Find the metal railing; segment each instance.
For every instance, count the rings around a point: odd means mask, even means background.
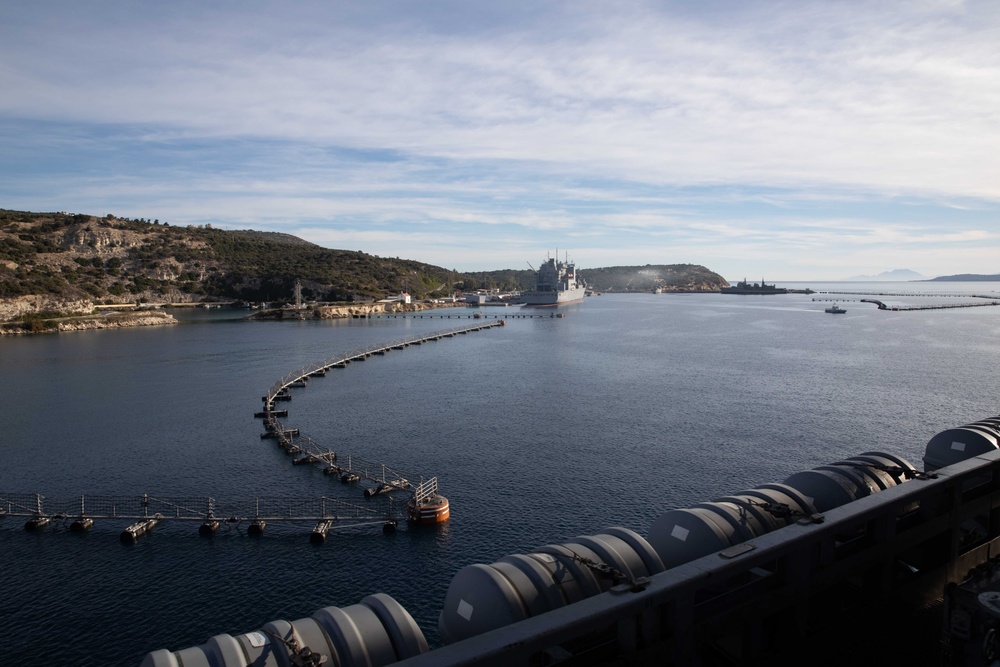
[[[208,519],[286,521],[313,521],[323,519],[350,521],[376,521],[405,519],[405,515],[391,507],[387,513],[383,508],[361,505],[326,496],[297,498],[273,497],[258,497],[236,500],[219,500],[213,497],[164,497],[147,494],[132,496],[85,495],[64,498],[53,498],[37,494],[0,492],[0,507],[7,516],[59,518],[136,519],[155,517],[174,520],[201,521]]]

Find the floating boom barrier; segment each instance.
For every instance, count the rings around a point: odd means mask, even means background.
[[[322,361],[313,363],[297,371],[292,371],[275,382],[262,399],[265,404],[265,412],[272,411],[275,400],[291,400],[287,389],[294,386],[302,387],[307,386],[308,378],[324,375],[329,369],[344,368],[350,362],[363,361],[373,355],[383,355],[392,350],[401,350],[408,347],[472,332],[506,325],[503,319],[466,326],[453,328],[426,334],[420,334],[398,339],[385,343],[374,344],[330,357]]]
[[[395,491],[409,492],[408,517],[413,522],[427,524],[442,523],[450,517],[449,501],[438,493],[438,481],[436,476],[426,480],[421,476],[417,485],[411,484],[413,476],[391,468],[385,464],[369,462],[352,455],[340,456],[333,450],[320,445],[308,437],[304,437],[297,428],[286,427],[279,419],[288,417],[288,410],[275,410],[275,401],[291,401],[289,389],[295,387],[306,388],[310,377],[324,377],[329,369],[345,368],[347,364],[411,346],[505,325],[505,320],[497,320],[407,337],[354,350],[345,354],[335,355],[287,374],[274,383],[263,398],[265,409],[253,415],[264,420],[265,432],[261,434],[261,439],[275,440],[278,447],[293,457],[292,464],[322,465],[324,474],[338,476],[344,483],[353,483],[364,479],[375,484],[364,489],[364,495],[369,498]],[[317,532],[325,534],[319,527]]]
[[[223,523],[231,529],[247,525],[248,535],[260,535],[268,523],[302,523],[326,526],[321,532],[324,541],[329,530],[354,526],[381,525],[386,533],[393,531],[399,522],[407,519],[404,507],[390,501],[387,509],[354,504],[340,499],[323,496],[311,498],[256,497],[237,501],[221,501],[212,497],[165,497],[146,494],[138,496],[105,496],[83,495],[71,498],[53,498],[38,494],[0,492],[0,517],[26,517],[25,529],[31,531],[68,526],[71,532],[82,532],[92,529],[96,520],[124,520],[133,522],[121,533],[122,542],[134,542],[163,521],[199,522],[201,535],[213,535]],[[316,528],[310,541],[316,542]]]

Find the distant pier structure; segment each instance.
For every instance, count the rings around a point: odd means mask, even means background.
[[[861,302],[874,304],[879,310],[892,311],[906,311],[935,310],[992,306],[1000,306],[1000,299],[997,295],[971,294],[937,294],[902,292],[858,291],[839,291],[835,292],[818,292],[825,295],[845,295],[865,297],[857,300]],[[889,297],[908,297],[928,299],[951,298],[977,299],[979,301],[956,303],[930,303],[899,305],[891,305],[874,298],[869,298],[874,296]],[[846,301],[846,299],[813,298],[813,301]]]

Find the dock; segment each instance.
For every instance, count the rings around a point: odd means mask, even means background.
[[[876,294],[880,296],[893,296],[914,297],[935,298],[940,296],[949,297],[960,296],[967,298],[989,299],[988,302],[936,304],[889,305],[877,299],[869,298],[852,299],[838,298],[813,298],[812,302],[835,302],[839,303],[850,302],[870,303],[876,306],[879,310],[894,311],[906,311],[935,310],[992,306],[1000,306],[1000,300],[996,296],[974,295],[941,295],[896,293],[894,294]],[[837,294],[849,294],[855,296],[867,295],[869,293],[859,292],[855,293],[849,292],[837,292]]]
[[[993,301],[986,303],[937,304],[935,305],[895,305],[891,306],[875,299],[859,299],[860,302],[875,304],[879,310],[896,311],[940,310],[943,309],[968,308],[1000,305],[1000,301]]]
[[[875,305],[879,310],[899,312],[906,311],[938,310],[947,309],[980,307],[1000,305],[1000,298],[996,295],[968,294],[939,294],[896,292],[866,291],[848,292],[828,292],[822,291],[818,294],[829,295],[843,295],[865,297],[857,299],[833,298],[820,297],[811,299],[815,302],[831,301],[844,302],[856,301]],[[877,296],[888,297],[908,297],[929,299],[948,298],[978,299],[984,301],[959,303],[935,304],[889,305],[878,299],[872,298]]]

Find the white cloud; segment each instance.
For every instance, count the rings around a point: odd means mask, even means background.
[[[465,256],[489,256],[473,247],[506,234],[517,251],[548,236],[604,240],[585,251],[594,255],[662,254],[658,244],[729,262],[753,252],[770,262],[792,262],[833,243],[861,257],[865,247],[953,248],[966,259],[987,257],[961,246],[974,241],[997,251],[997,237],[981,232],[1000,199],[1000,9],[989,2],[928,2],[627,3],[526,3],[501,6],[361,3],[102,5],[8,3],[0,11],[0,120],[25,118],[96,129],[94,138],[61,149],[108,155],[99,177],[49,177],[45,185],[67,209],[135,207],[134,215],[244,226],[256,224],[372,243],[371,252],[399,247],[392,235],[436,256],[432,239],[455,233],[469,237]],[[164,164],[147,172],[115,163],[116,151],[141,151],[169,148]],[[911,224],[902,209],[927,205],[975,215],[955,221],[941,216]],[[2,201],[30,199],[29,177],[11,167]],[[35,150],[55,154],[61,144],[40,130]],[[761,208],[781,213],[769,220]]]

